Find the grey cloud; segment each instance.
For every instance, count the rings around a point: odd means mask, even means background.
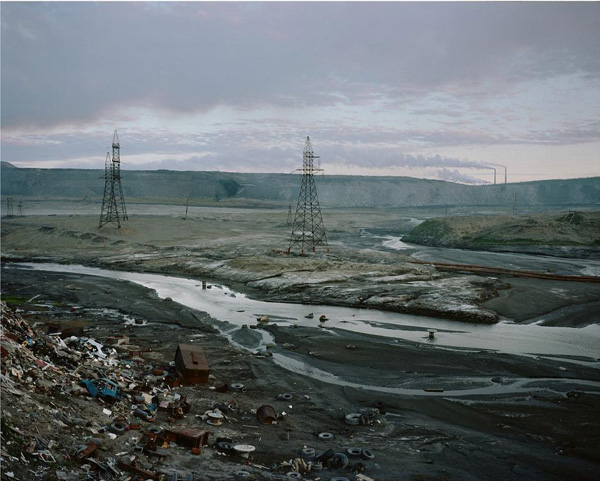
[[[508,88],[517,80],[577,71],[598,79],[600,63],[596,45],[600,44],[600,6],[596,3],[401,3],[188,3],[104,2],[94,3],[4,3],[2,7],[2,128],[82,122],[92,119],[109,119],[123,106],[153,106],[178,111],[203,111],[224,103],[242,108],[265,105],[278,105],[290,107],[369,102],[381,95],[403,98],[446,85],[459,85],[465,92],[482,79],[497,79],[497,88]]]

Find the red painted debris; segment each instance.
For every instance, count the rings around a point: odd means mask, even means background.
[[[200,384],[204,384],[208,382],[209,372],[209,368],[203,347],[189,344],[179,344],[176,352],[175,361],[176,368],[181,377],[181,385]]]

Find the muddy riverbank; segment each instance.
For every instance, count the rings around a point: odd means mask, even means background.
[[[126,282],[70,274],[3,269],[3,297],[19,308],[31,324],[49,322],[83,325],[87,334],[100,340],[117,333],[129,335],[131,342],[151,350],[149,366],[166,364],[173,359],[176,343],[193,339],[205,348],[214,378],[209,385],[244,383],[247,392],[219,394],[204,386],[178,389],[189,398],[195,414],[202,413],[215,402],[234,398],[241,409],[224,427],[211,430],[211,440],[223,434],[257,447],[252,466],[248,467],[259,479],[287,479],[281,462],[297,457],[306,445],[320,452],[330,448],[341,452],[352,446],[370,449],[376,458],[365,463],[364,475],[380,480],[455,479],[595,479],[599,471],[597,431],[600,427],[598,389],[584,383],[600,381],[597,368],[558,360],[539,359],[480,351],[426,347],[409,342],[393,342],[359,334],[340,335],[317,328],[265,327],[274,338],[273,357],[258,357],[230,346],[218,332],[218,321],[178,304],[157,298],[153,292]],[[234,479],[234,473],[248,464],[237,458],[225,458],[209,447],[199,456],[192,456],[184,449],[172,447],[169,462],[158,462],[138,454],[139,461],[155,470],[204,473],[196,479]],[[379,385],[403,385],[420,391],[419,395],[399,395],[343,386],[281,368],[274,359],[279,353],[300,360],[310,358],[310,363],[349,380],[376,380]],[[68,409],[72,401],[58,397],[52,400],[32,392],[27,400],[3,391],[3,408],[18,420],[20,409],[43,417],[48,401]],[[376,404],[387,412],[381,423],[371,426],[350,426],[344,422],[344,415]],[[509,386],[524,377],[530,380],[521,390],[462,396],[430,391],[471,388],[483,385]],[[280,412],[286,411],[286,420],[275,426],[259,425],[250,411],[263,404],[271,404]],[[126,444],[140,434],[132,431],[114,444],[108,438],[102,453],[107,458],[132,448]],[[309,473],[303,479],[329,479],[335,475],[356,478],[349,468]],[[41,435],[65,444],[64,434],[40,423]],[[93,416],[98,405],[91,401],[77,404],[83,415]],[[202,426],[202,421],[191,414],[177,425]],[[280,393],[291,393],[294,399],[286,403],[276,400]],[[330,442],[318,439],[318,433],[329,432],[335,436]],[[146,325],[127,324],[127,319],[137,319]],[[19,428],[27,433],[33,428],[25,423]],[[85,436],[85,429],[72,435]]]
[[[399,251],[386,247],[383,241],[365,232],[400,231],[414,225],[413,218],[386,210],[342,211],[333,212],[328,216],[329,252],[322,250],[310,256],[287,255],[288,228],[283,215],[276,215],[272,210],[208,209],[200,215],[192,218],[145,215],[133,216],[122,229],[110,227],[96,229],[96,216],[42,216],[3,220],[2,233],[2,249],[5,259],[24,260],[48,260],[123,270],[172,274],[219,281],[263,299],[310,304],[343,305],[433,316],[471,322],[493,323],[506,316],[508,310],[495,300],[510,292],[512,311],[519,311],[521,307],[533,317],[548,313],[548,304],[555,310],[574,305],[585,305],[600,296],[600,287],[590,287],[583,292],[565,282],[561,290],[578,292],[573,295],[557,296],[550,302],[529,294],[536,291],[537,283],[513,283],[509,276],[441,272],[430,265],[407,262],[420,253]],[[522,316],[515,316],[514,320],[522,320]]]

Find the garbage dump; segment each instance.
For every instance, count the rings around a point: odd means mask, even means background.
[[[27,480],[147,480],[186,479],[192,481],[226,479],[323,479],[364,471],[364,463],[374,458],[372,451],[360,446],[347,450],[334,434],[319,436],[319,446],[294,445],[296,431],[290,419],[298,405],[312,404],[311,396],[301,393],[284,392],[277,395],[264,395],[263,400],[276,398],[282,406],[275,407],[257,402],[261,393],[252,398],[252,378],[218,379],[210,373],[207,356],[202,346],[180,343],[171,353],[171,360],[159,360],[147,345],[138,345],[134,337],[117,334],[102,337],[93,335],[94,329],[62,329],[58,323],[29,323],[2,303],[0,342],[2,357],[2,479]],[[284,439],[296,457],[291,458],[264,452],[264,438]],[[354,427],[372,426],[382,417],[375,408],[360,413]],[[234,367],[234,361],[222,361]]]

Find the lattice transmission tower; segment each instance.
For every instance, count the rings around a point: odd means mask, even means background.
[[[104,174],[105,184],[101,214],[99,224],[99,228],[111,222],[116,222],[118,227],[121,228],[121,220],[126,220],[128,219],[121,180],[120,167],[120,145],[116,129],[113,136],[112,149],[112,159],[108,152],[105,162],[105,170]]]
[[[302,169],[298,169],[302,172],[302,181],[291,234],[289,246],[287,252],[290,253],[294,247],[299,246],[302,256],[306,248],[314,252],[317,246],[321,245],[328,249],[327,239],[318,199],[316,187],[314,181],[314,173],[323,170],[314,166],[314,160],[319,158],[319,156],[314,155],[309,136],[307,136],[303,154],[303,164]]]
[[[6,199],[6,216],[10,217],[14,216],[14,203],[13,198],[9,197],[8,197]]]

